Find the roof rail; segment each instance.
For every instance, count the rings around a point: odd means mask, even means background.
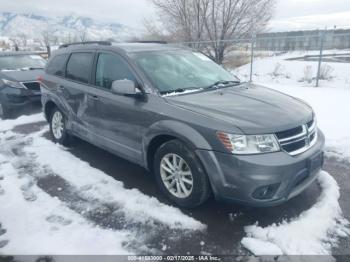
[[[168,44],[167,41],[159,40],[143,40],[139,41],[134,41],[131,43],[149,43],[164,44]]]
[[[84,45],[93,44],[104,45],[109,46],[113,44],[109,41],[86,41],[84,42],[76,42],[60,45],[59,48],[66,48],[73,45]]]

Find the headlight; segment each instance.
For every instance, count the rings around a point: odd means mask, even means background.
[[[5,79],[1,79],[4,84],[14,88],[23,89],[24,89],[24,86],[22,85],[18,82]]]
[[[279,145],[276,138],[273,134],[261,135],[238,135],[230,134],[222,132],[216,132],[219,139],[223,144],[231,153],[236,154],[254,154],[269,153],[279,151],[280,149]]]

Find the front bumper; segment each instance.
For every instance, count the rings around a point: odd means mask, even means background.
[[[13,109],[19,108],[32,103],[40,102],[41,95],[41,91],[34,91],[27,89],[18,89],[10,87],[5,87],[0,91],[1,93],[3,103],[5,103],[8,108]]]
[[[244,156],[205,150],[197,150],[197,154],[201,160],[207,172],[216,198],[219,200],[241,203],[245,205],[256,206],[273,206],[284,202],[298,195],[310,185],[317,177],[323,163],[323,151],[325,140],[323,133],[319,130],[316,144],[306,152],[296,156],[292,156],[287,153],[282,151],[274,153]],[[263,199],[256,196],[256,192],[262,189],[271,187],[273,194]]]

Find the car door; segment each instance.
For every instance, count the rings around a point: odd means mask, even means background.
[[[69,106],[69,109],[72,122],[72,131],[78,135],[89,140],[95,140],[94,135],[96,132],[96,126],[97,109],[95,89],[91,84],[92,80],[93,65],[95,54],[94,50],[89,51],[80,51],[71,53],[66,66],[66,75],[65,73],[66,80],[60,85],[61,92]]]
[[[128,79],[133,81],[139,83],[136,75],[123,57],[113,52],[98,52],[96,62],[95,82],[96,88],[100,90],[97,109],[100,121],[99,126],[98,135],[105,145],[118,154],[132,161],[139,162],[142,158],[141,150],[142,146],[142,135],[149,124],[149,112],[143,108],[148,103],[144,100],[115,94],[111,92],[112,81]]]

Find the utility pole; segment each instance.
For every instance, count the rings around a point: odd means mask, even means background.
[[[251,56],[250,71],[250,78],[249,82],[252,82],[253,73],[253,69],[254,55],[254,46],[256,39],[256,35],[254,34],[252,35],[251,44]]]
[[[324,43],[326,32],[327,29],[323,30],[325,31],[319,33],[320,45],[320,51],[318,64],[318,68],[316,82],[316,87],[319,87],[319,83],[321,68],[323,52]]]

